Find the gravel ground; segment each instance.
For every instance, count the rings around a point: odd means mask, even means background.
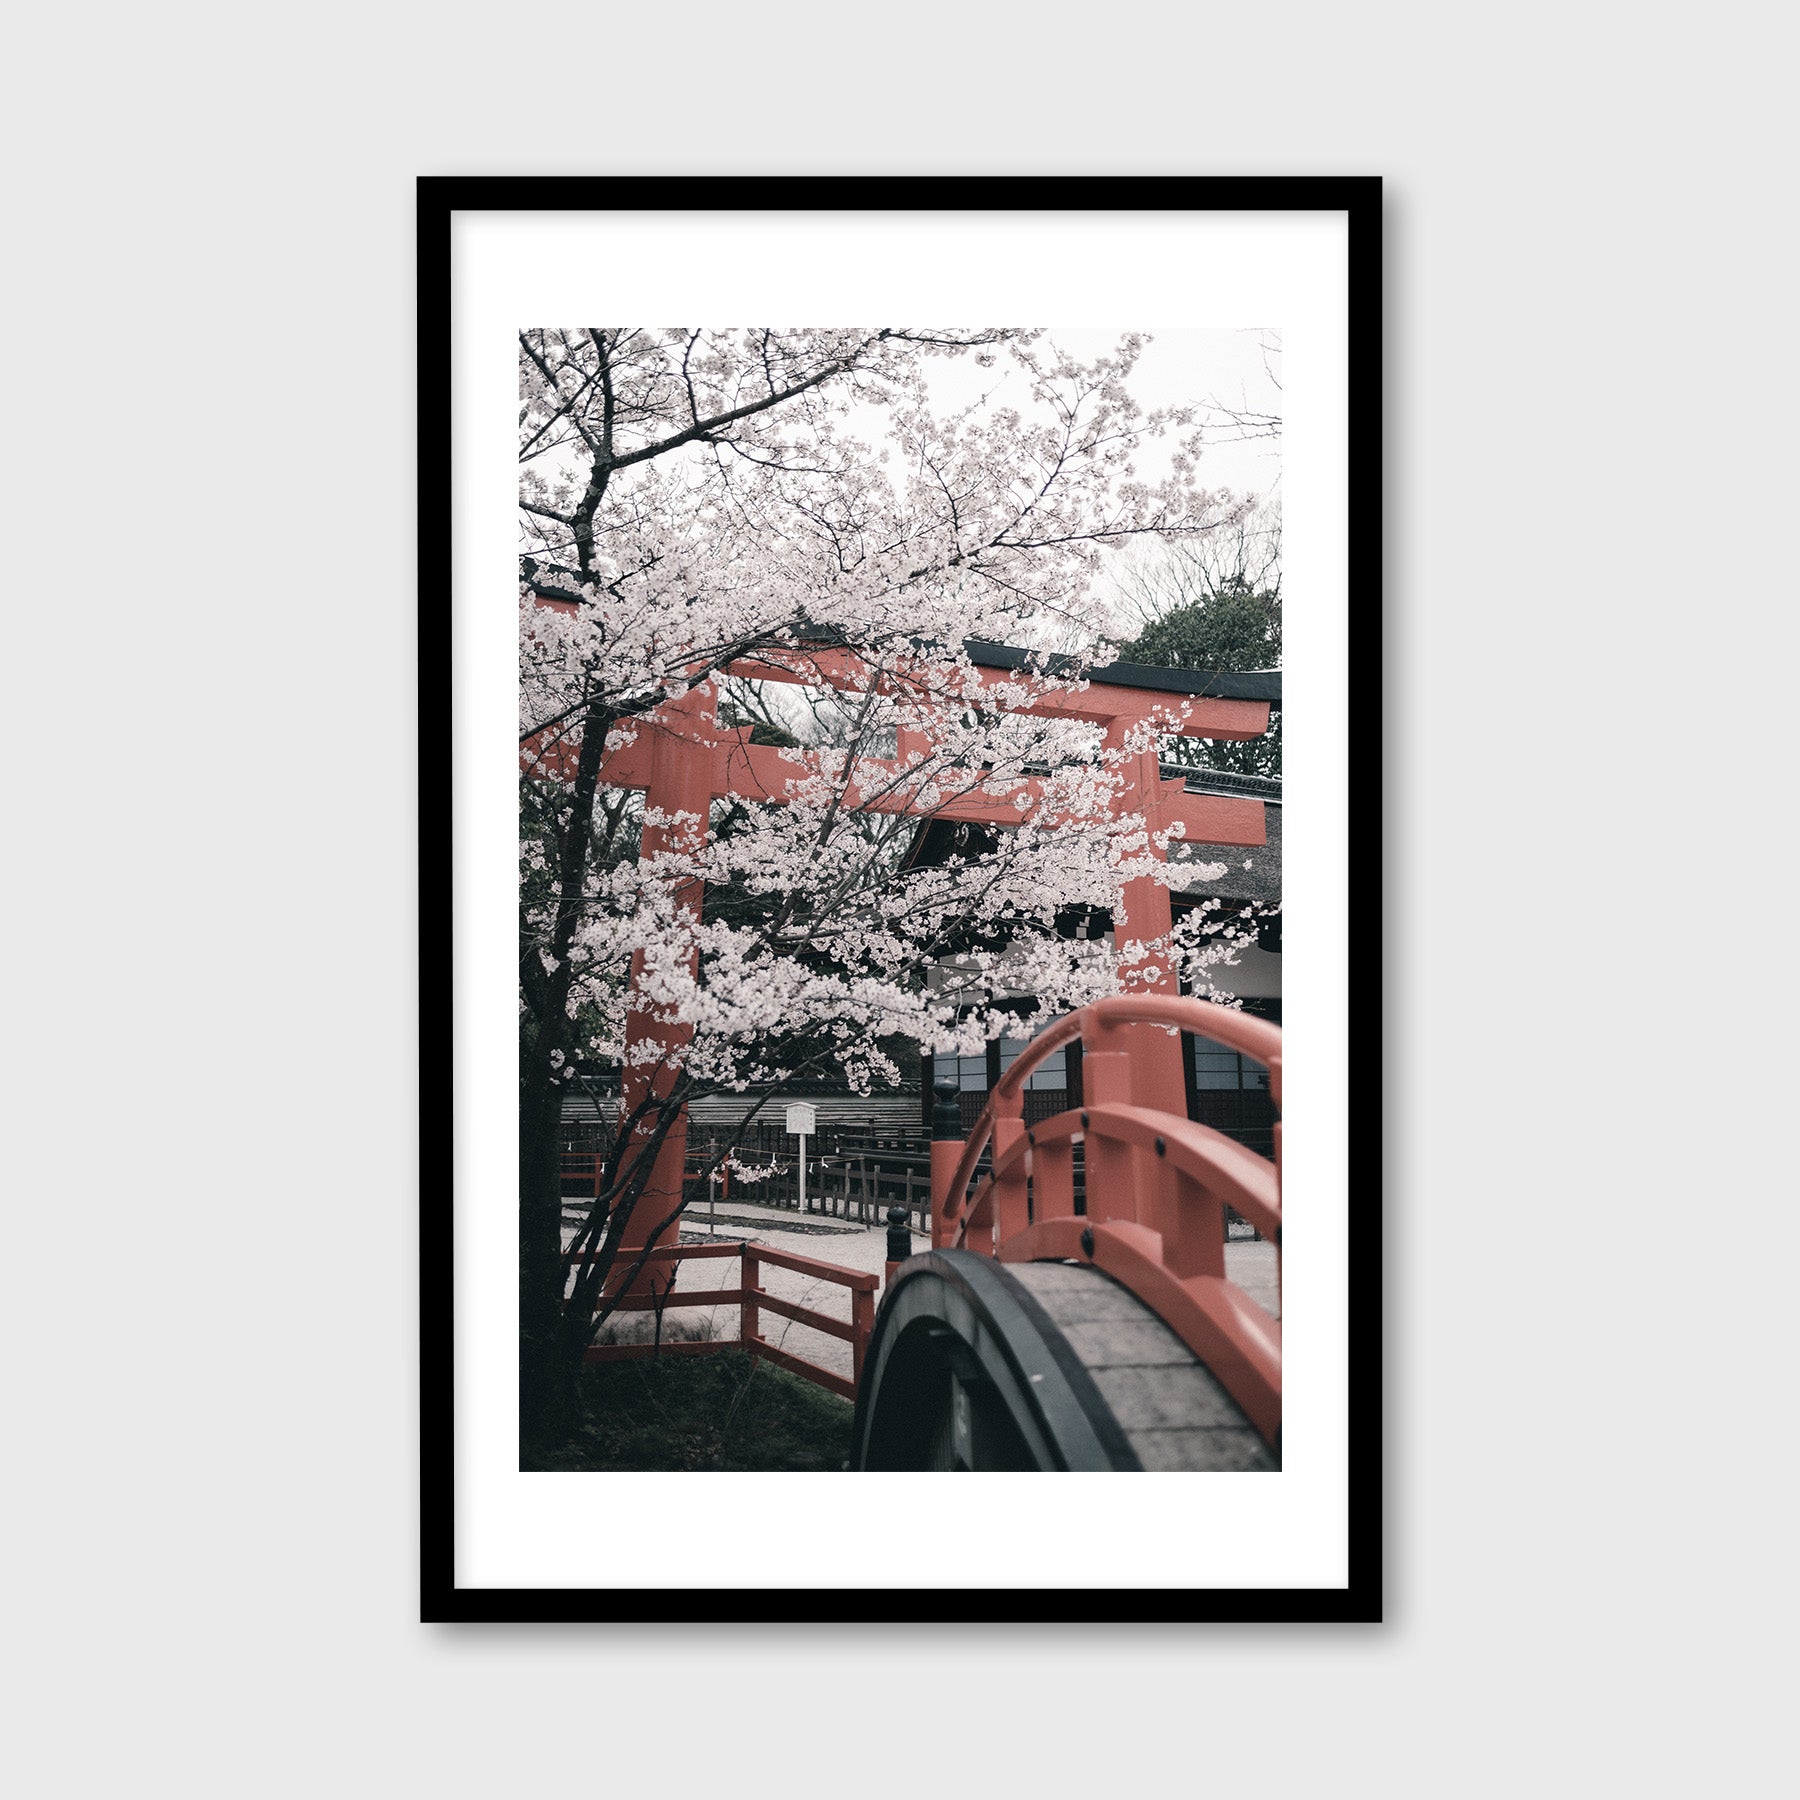
[[[734,1202],[729,1219],[721,1214],[716,1235],[719,1241],[748,1241],[827,1263],[882,1275],[886,1260],[886,1229],[808,1218],[803,1225],[791,1210],[750,1208]],[[760,1334],[769,1342],[848,1379],[853,1364],[850,1344],[766,1310],[761,1316]],[[761,1286],[777,1296],[847,1323],[851,1317],[851,1290],[833,1282],[767,1264],[762,1266]],[[1252,1298],[1279,1316],[1274,1246],[1259,1240],[1233,1240],[1226,1244],[1227,1272]],[[680,1310],[665,1316],[665,1336],[700,1336],[734,1341],[739,1337],[740,1308],[735,1304]],[[675,1291],[736,1285],[737,1264],[722,1258],[686,1262]],[[709,1241],[705,1211],[697,1208],[683,1219],[682,1242]],[[929,1249],[929,1237],[916,1231],[911,1235],[915,1252]]]

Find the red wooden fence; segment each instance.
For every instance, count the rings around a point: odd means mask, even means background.
[[[591,1346],[584,1355],[588,1363],[664,1354],[689,1355],[737,1347],[811,1381],[846,1399],[855,1399],[873,1323],[878,1276],[760,1245],[731,1243],[666,1246],[650,1252],[647,1262],[655,1291],[629,1294],[618,1300],[618,1311],[670,1311],[737,1303],[740,1315],[739,1338],[655,1344],[648,1342]],[[760,1336],[761,1315],[765,1310],[851,1344],[853,1372],[849,1380]],[[851,1292],[852,1318],[847,1322],[773,1294],[761,1286],[761,1267],[766,1264],[845,1287]],[[723,1258],[741,1259],[736,1287],[679,1287],[680,1263]],[[666,1283],[658,1278],[664,1267],[671,1271]]]

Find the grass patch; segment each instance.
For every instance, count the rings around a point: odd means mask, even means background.
[[[841,1471],[851,1457],[854,1409],[850,1404],[798,1376],[754,1360],[738,1349],[724,1349],[705,1355],[634,1359],[598,1364],[582,1372],[579,1424],[560,1447],[524,1454],[521,1468],[546,1471]]]

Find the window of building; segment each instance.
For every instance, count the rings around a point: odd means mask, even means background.
[[[1059,1049],[1047,1057],[1026,1079],[1026,1090],[1061,1091],[1067,1088],[1066,1051]],[[1003,1037],[1000,1043],[1000,1067],[1002,1074],[1025,1047],[1027,1040]]]
[[[1268,1072],[1262,1065],[1213,1040],[1197,1036],[1192,1039],[1194,1082],[1196,1089],[1245,1089],[1266,1091],[1268,1087]]]
[[[946,1054],[935,1054],[933,1061],[933,1082],[955,1080],[963,1091],[985,1091],[987,1087],[987,1061],[985,1055],[959,1057]],[[1066,1051],[1058,1049],[1026,1078],[1026,1090],[1058,1092],[1067,1089]],[[1000,1070],[1003,1074],[1025,1046],[1027,1039],[1002,1038],[999,1049]]]
[[[987,1086],[987,1066],[985,1054],[973,1056],[957,1056],[942,1053],[934,1055],[933,1082],[955,1080],[962,1091],[985,1091]]]

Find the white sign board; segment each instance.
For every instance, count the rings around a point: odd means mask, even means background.
[[[806,1212],[806,1138],[815,1133],[816,1109],[812,1103],[796,1102],[786,1106],[786,1132],[801,1138],[797,1170],[797,1185],[796,1194],[798,1211]]]

